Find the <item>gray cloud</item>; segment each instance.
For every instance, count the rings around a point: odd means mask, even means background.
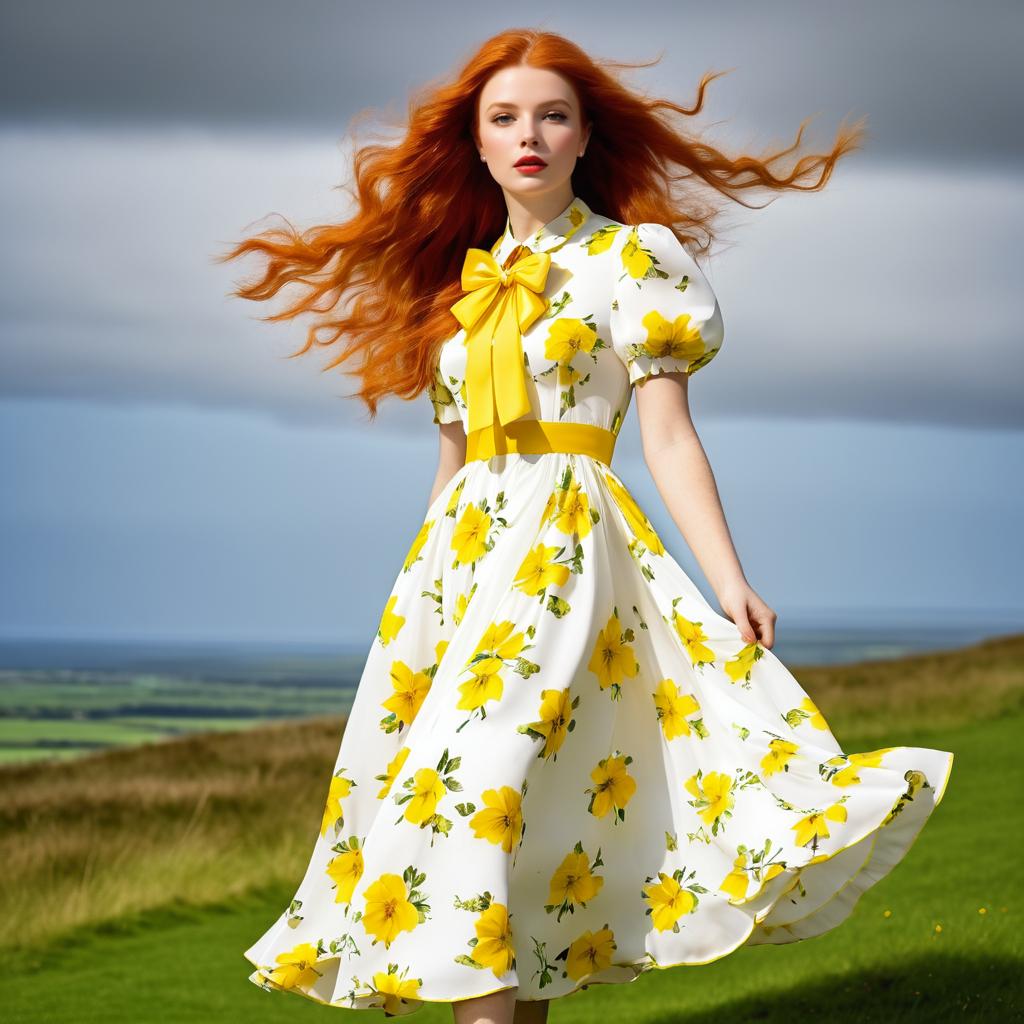
[[[944,0],[761,3],[686,4],[654,0],[627,14],[621,5],[572,4],[553,19],[546,4],[519,5],[513,18],[502,8],[447,2],[358,4],[317,0],[277,3],[264,0],[181,0],[172,4],[126,0],[39,0],[2,7],[0,121],[145,125],[183,123],[341,136],[352,114],[370,105],[403,114],[410,89],[451,71],[487,36],[512,24],[536,25],[562,32],[599,57],[646,61],[663,53],[662,64],[630,78],[640,88],[686,100],[703,70],[735,68],[712,86],[708,117],[727,126],[719,140],[740,147],[789,141],[800,119],[814,113],[811,138],[823,146],[843,115],[867,115],[871,139],[862,160],[935,160],[950,165],[1008,162],[1019,167],[1024,150],[1024,87],[1019,56],[1024,30],[1024,5],[1006,0],[962,4]]]

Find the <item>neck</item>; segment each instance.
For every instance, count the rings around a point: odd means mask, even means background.
[[[571,184],[567,182],[564,187],[554,192],[534,197],[520,197],[512,195],[506,190],[505,195],[510,230],[515,241],[523,244],[544,226],[554,219],[572,202],[574,195]]]

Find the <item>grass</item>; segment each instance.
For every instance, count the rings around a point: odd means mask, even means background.
[[[224,734],[207,734],[90,756],[73,764],[8,766],[0,771],[4,799],[0,807],[0,917],[5,968],[0,986],[4,1021],[241,1021],[299,1020],[302,1014],[338,1013],[293,995],[263,992],[246,979],[250,968],[241,953],[285,907],[308,859],[342,725],[338,719],[315,719]],[[1017,1019],[1023,1014],[1019,874],[1016,870],[1016,837],[1024,833],[1024,768],[1017,753],[1023,722],[1024,638],[1007,638],[954,652],[853,667],[793,671],[824,711],[846,750],[870,750],[879,740],[955,751],[954,770],[944,800],[903,862],[865,896],[843,926],[812,941],[777,947],[746,947],[708,966],[652,972],[627,985],[596,986],[555,1003],[550,1019],[560,1024],[613,1014],[637,1022],[786,1021],[798,1015],[840,1021]],[[451,1020],[448,1006],[424,1006],[416,1021]]]

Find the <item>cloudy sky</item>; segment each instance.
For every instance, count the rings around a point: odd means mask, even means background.
[[[451,73],[486,37],[513,24],[499,4],[289,2],[37,2],[6,3],[0,14],[0,187],[7,253],[0,290],[0,635],[318,639],[365,646],[424,510],[437,461],[437,434],[426,398],[388,401],[373,426],[348,394],[355,382],[312,356],[289,360],[306,324],[262,324],[263,310],[229,295],[250,265],[214,266],[213,255],[282,214],[303,227],[344,215],[350,119],[365,109],[401,117],[412,89]],[[842,119],[868,116],[866,146],[844,160],[824,193],[785,195],[763,210],[735,208],[707,270],[726,318],[726,343],[711,368],[692,380],[692,405],[748,579],[785,620],[810,613],[1022,621],[1020,521],[1024,521],[1024,342],[1018,269],[1024,214],[1024,93],[1017,41],[1024,36],[1024,7],[1009,3],[648,3],[627,14],[621,4],[569,3],[553,18],[548,5],[521,3],[514,23],[563,32],[597,57],[661,63],[627,76],[638,88],[689,103],[703,71],[732,69],[710,86],[703,125],[730,152],[781,148],[810,115],[804,150],[826,147]],[[616,467],[705,595],[715,599],[661,503],[640,454],[634,411],[616,450]]]

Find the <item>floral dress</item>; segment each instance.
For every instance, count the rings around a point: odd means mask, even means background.
[[[429,507],[386,602],[344,731],[308,867],[288,908],[246,952],[254,984],[332,1005],[408,1014],[427,1001],[452,1002],[516,986],[519,1000],[555,999],[593,983],[627,982],[654,968],[710,963],[745,944],[787,943],[823,934],[847,919],[861,895],[901,861],[943,795],[954,755],[929,748],[899,746],[844,752],[821,712],[778,658],[713,609],[677,563],[608,461],[575,451],[485,453],[462,466]],[[516,340],[530,418],[613,439],[621,427],[635,383],[668,370],[692,374],[712,361],[723,341],[723,319],[709,282],[671,230],[657,223],[622,224],[595,213],[578,197],[520,248],[508,225],[489,253],[471,249],[502,278],[517,255],[543,261],[547,275]],[[471,423],[468,327],[444,343],[430,396],[436,423]]]

